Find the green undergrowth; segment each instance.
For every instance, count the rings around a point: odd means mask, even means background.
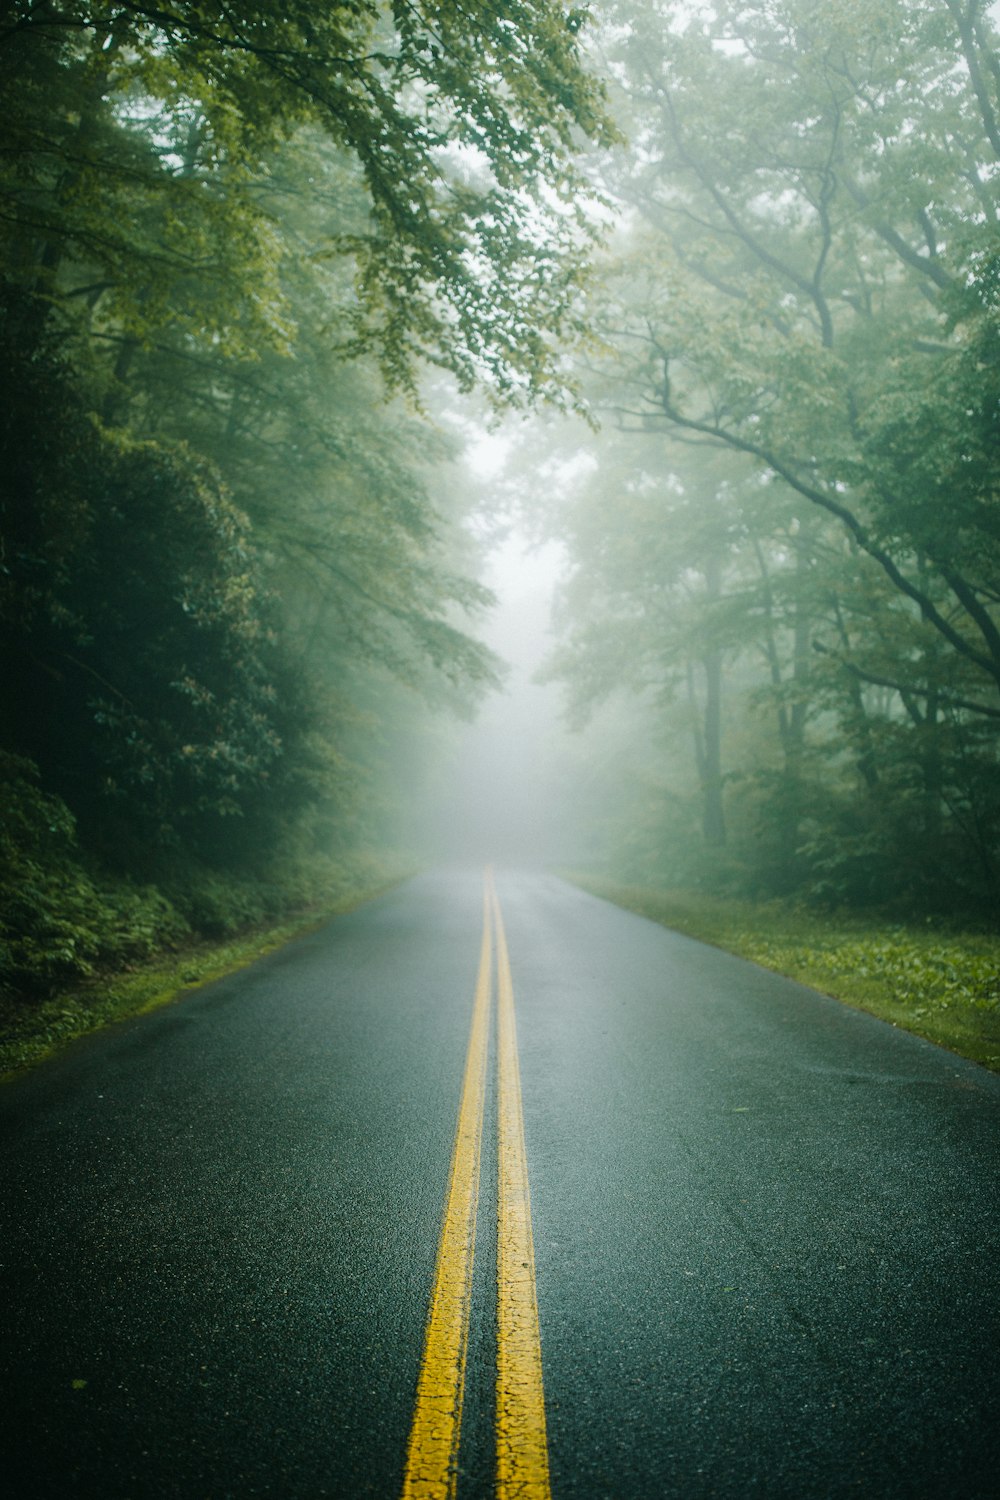
[[[935,923],[903,923],[844,913],[823,913],[778,902],[757,903],[711,897],[706,894],[623,885],[587,873],[565,872],[567,878],[592,893],[685,934],[739,955],[764,967],[790,977],[1000,1072],[1000,935],[963,931]]]
[[[147,957],[124,971],[95,975],[42,999],[0,994],[0,1082],[6,1081],[55,1053],[78,1038],[126,1018],[151,1011],[250,964],[289,941],[362,904],[400,881],[404,872],[396,871],[338,892],[336,896],[275,922],[220,940],[205,940]]]

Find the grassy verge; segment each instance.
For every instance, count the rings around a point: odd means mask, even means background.
[[[567,878],[588,891],[688,935],[727,950],[826,993],[1000,1072],[1000,936],[930,925],[889,923],[856,915],[826,915],[780,903],[755,903],[719,899],[696,893],[620,885],[588,874],[564,872]]]
[[[217,942],[205,942],[151,959],[128,971],[89,980],[42,1001],[20,1002],[14,997],[0,998],[0,1083],[5,1082],[58,1051],[77,1038],[120,1020],[156,1009],[253,962],[295,938],[356,907],[399,882],[392,878],[372,887],[356,890],[337,900],[291,916],[287,920]]]

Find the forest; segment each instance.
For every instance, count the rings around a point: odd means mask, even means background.
[[[482,640],[492,600],[482,578],[492,516],[559,547],[565,562],[544,673],[578,733],[548,747],[573,850],[619,880],[995,925],[1000,874],[1000,61],[996,9],[977,0],[610,0],[586,9],[550,0],[354,0],[348,4],[12,0],[0,9],[4,147],[0,162],[0,330],[7,396],[0,417],[1,988],[29,998],[197,939],[215,939],[372,887],[421,857],[404,830],[451,731],[501,686],[505,663]],[[505,431],[509,462],[493,489],[473,482],[461,456],[469,431]]]
[[[641,875],[683,858],[688,879],[736,884],[755,893],[933,911],[996,913],[998,836],[998,415],[998,60],[995,30],[986,6],[934,2],[611,7],[603,68],[629,148],[596,161],[597,181],[613,206],[615,231],[604,266],[589,386],[605,430],[589,473],[557,517],[573,560],[551,672],[566,681],[580,718],[627,687],[637,716],[629,739],[661,747],[659,760],[636,757],[619,853]]]

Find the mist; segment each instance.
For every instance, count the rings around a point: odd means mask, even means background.
[[[514,529],[490,552],[484,579],[498,598],[482,636],[486,644],[503,660],[507,672],[503,689],[489,697],[473,723],[458,727],[434,779],[433,803],[424,822],[423,837],[428,857],[449,862],[490,862],[533,867],[571,859],[575,843],[572,818],[565,804],[567,732],[561,716],[562,693],[556,685],[540,685],[535,678],[551,645],[550,620],[554,591],[565,560],[557,544],[537,545]]]
[[[12,829],[3,879],[21,899],[1,948],[13,988],[33,994],[144,952],[317,908],[434,859],[589,867],[643,886],[995,922],[1000,902],[1000,537],[997,519],[1000,157],[997,8],[886,0],[855,6],[628,3],[567,18],[539,1],[553,55],[516,40],[504,11],[476,13],[489,47],[464,46],[461,68],[436,41],[371,53],[364,29],[341,36],[342,6],[309,21],[261,7],[261,52],[245,55],[213,32],[192,51],[183,32],[123,11],[110,49],[99,26],[53,27],[30,5],[4,42],[11,148],[4,159],[0,339],[9,395],[0,416],[2,470],[0,768]],[[376,88],[345,96],[344,45],[360,69],[386,69]],[[278,78],[264,59],[297,58]]]

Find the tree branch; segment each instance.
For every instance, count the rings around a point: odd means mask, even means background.
[[[670,118],[673,137],[682,160],[695,174],[736,236],[757,259],[806,295],[813,304],[819,319],[824,347],[831,347],[833,342],[833,325],[828,305],[819,288],[817,279],[821,274],[825,257],[822,253],[813,278],[807,278],[770,251],[739,217],[707,169],[685,143],[681,126],[670,92],[664,89],[664,99]]]
[[[813,642],[813,649],[818,653],[832,658],[846,671],[860,681],[898,692],[900,696],[913,695],[920,697],[936,697],[942,706],[975,713],[987,718],[1000,721],[1000,709],[969,699],[948,693],[943,694],[939,684],[923,686],[912,683],[903,684],[891,678],[874,673],[845,659],[818,642]]]
[[[875,561],[898,590],[919,606],[922,615],[961,655],[987,673],[1000,689],[1000,654],[983,655],[940,612],[930,597],[904,574],[889,553],[874,540],[863,523],[847,506],[804,480],[786,463],[760,444],[745,439],[716,425],[686,417],[666,400],[662,406],[666,418],[677,426],[699,433],[708,439],[757,458],[811,503],[833,515],[853,537],[860,549]]]
[[[1000,125],[979,62],[974,10],[970,4],[967,11],[955,0],[944,0],[954,20],[958,31],[962,52],[968,69],[970,81],[978,103],[985,133],[996,155],[1000,158]]]

